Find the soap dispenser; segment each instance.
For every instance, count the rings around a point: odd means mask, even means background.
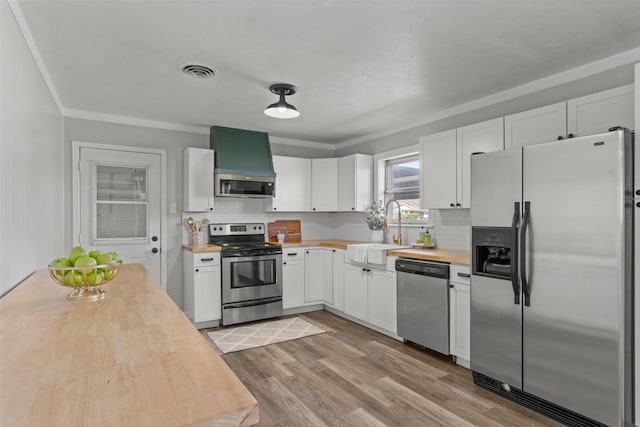
[[[426,245],[431,245],[432,243],[432,234],[429,233],[429,228],[427,227],[426,231],[423,238],[423,243]]]

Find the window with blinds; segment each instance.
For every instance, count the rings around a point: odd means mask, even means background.
[[[422,223],[428,221],[428,210],[420,208],[420,168],[419,157],[418,154],[392,159],[386,161],[385,172],[385,205],[391,200],[395,200],[399,202],[401,210],[401,216],[403,223]],[[398,217],[398,209],[396,203],[393,203],[388,212],[388,222],[395,222]]]

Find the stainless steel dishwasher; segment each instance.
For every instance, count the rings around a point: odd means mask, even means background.
[[[397,273],[397,330],[399,336],[407,340],[447,355],[449,354],[449,264],[423,261],[412,259],[398,258],[395,265]]]

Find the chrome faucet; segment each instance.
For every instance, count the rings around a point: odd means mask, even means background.
[[[395,202],[398,208],[398,235],[397,239],[395,233],[393,236],[393,242],[398,245],[402,245],[403,241],[401,229],[401,209],[400,204],[397,200],[393,199],[395,200],[391,200],[386,204],[385,211],[385,219],[384,224],[385,228],[388,228],[388,223],[386,218],[388,211],[389,205],[394,202]]]

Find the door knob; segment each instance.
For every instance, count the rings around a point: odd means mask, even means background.
[[[156,236],[154,236],[150,239],[154,242],[156,242],[158,239],[158,237]]]
[[[159,249],[158,251],[158,248],[152,248],[151,252],[154,254],[158,253]]]

